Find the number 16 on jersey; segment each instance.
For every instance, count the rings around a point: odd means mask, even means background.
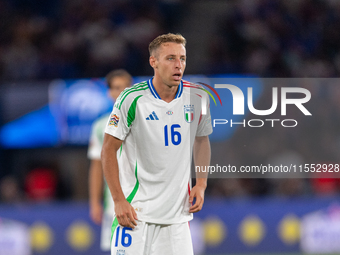
[[[170,131],[171,143],[174,145],[179,145],[181,142],[181,135],[179,131],[177,130],[182,127],[178,124],[173,124],[172,126],[171,124]],[[168,125],[165,125],[164,128],[164,134],[165,146],[169,146],[169,130]]]

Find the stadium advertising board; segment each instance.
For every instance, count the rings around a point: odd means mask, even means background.
[[[340,202],[337,198],[299,199],[266,199],[244,200],[221,200],[208,197],[203,210],[196,215],[191,228],[196,254],[299,254],[303,251],[307,254],[320,254],[332,251],[335,255],[340,252],[338,242],[333,240],[339,236],[339,213],[337,208],[330,205]],[[32,254],[50,255],[63,254],[80,254],[87,255],[100,253],[100,226],[96,225],[90,220],[87,203],[59,203],[57,204],[38,204],[15,206],[0,205],[0,210],[2,217],[22,222],[10,231],[4,228],[0,229],[0,243],[10,239],[16,244],[16,248],[28,248],[22,253],[10,253],[14,254],[30,254],[29,245],[32,249]],[[28,231],[30,235],[30,244],[27,236]],[[5,229],[7,234],[3,234]],[[15,235],[16,239],[11,239]]]

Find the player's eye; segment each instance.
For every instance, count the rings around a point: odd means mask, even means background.
[[[173,57],[169,57],[168,60],[173,60],[174,58]]]

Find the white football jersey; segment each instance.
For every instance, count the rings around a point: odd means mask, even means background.
[[[110,115],[111,114],[105,114],[99,118],[93,123],[91,133],[89,144],[88,152],[87,155],[90,160],[101,160],[101,153],[103,142],[106,124],[107,124],[107,120]],[[104,190],[104,213],[111,215],[115,212],[114,211],[113,200],[109,189],[105,181]]]
[[[169,103],[162,100],[157,93],[151,79],[126,89],[119,96],[107,123],[105,132],[123,141],[122,148],[118,151],[119,177],[123,192],[127,200],[135,208],[139,220],[159,224],[174,224],[192,220],[192,215],[189,211],[189,195],[191,187],[191,165],[193,144],[196,136],[206,136],[212,133],[212,128],[209,107],[209,100],[204,101],[208,110],[206,115],[201,115],[202,103],[202,97],[208,98],[205,92],[198,86],[182,80],[179,86],[174,100]]]

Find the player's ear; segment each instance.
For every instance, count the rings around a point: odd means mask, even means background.
[[[156,68],[156,57],[152,56],[150,56],[149,61],[150,65],[154,68]]]

